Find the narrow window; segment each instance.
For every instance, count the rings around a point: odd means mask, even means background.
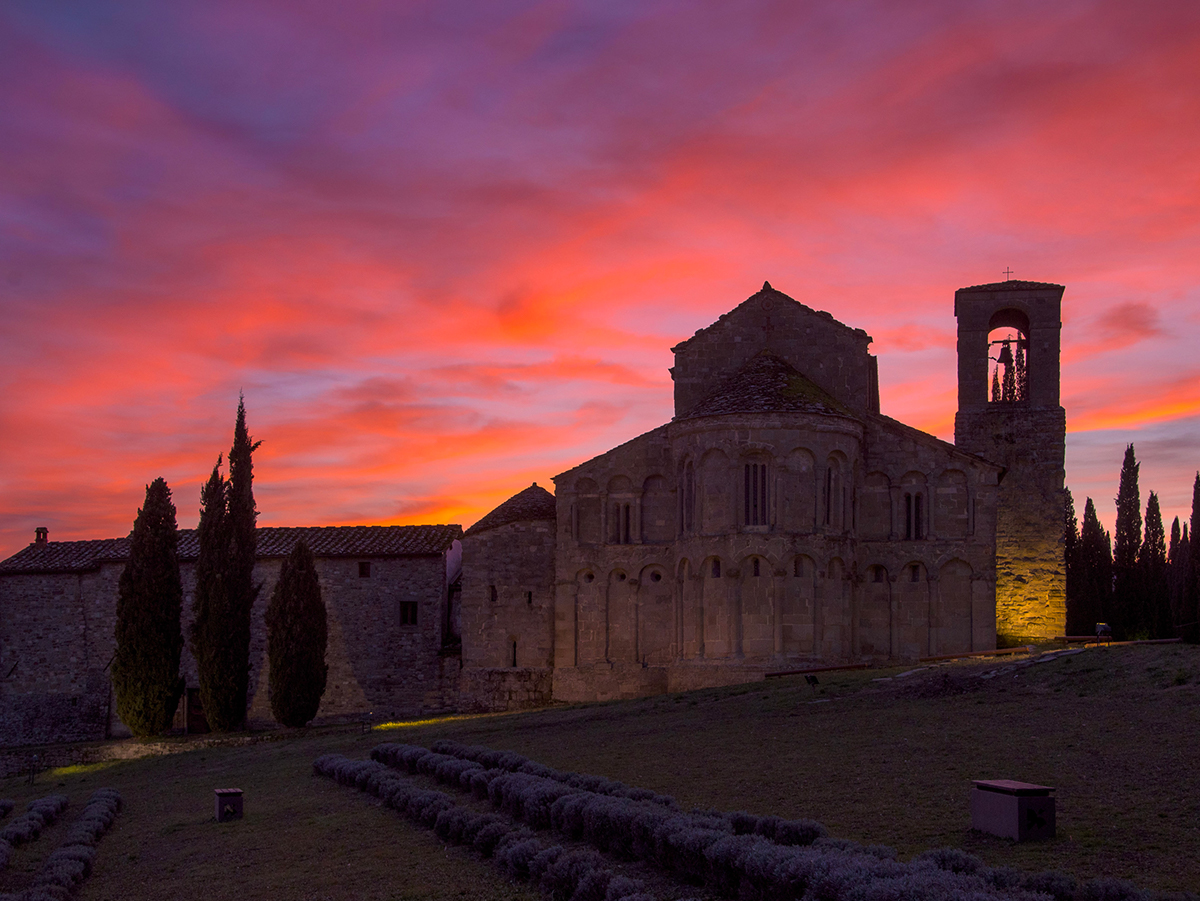
[[[919,564],[913,564],[910,568],[910,580],[913,584],[919,582],[920,578],[920,568]]]
[[[511,666],[516,669],[517,666],[517,643],[514,639],[511,644]]]
[[[826,473],[824,500],[824,524],[829,525],[831,521],[832,489],[833,485],[833,469],[829,466]]]
[[[498,599],[498,594],[497,589],[495,585],[491,585],[489,588],[489,598],[491,603],[496,603]]]
[[[716,578],[720,577],[721,573],[720,559],[714,559],[712,562],[711,573],[712,577]]]
[[[914,531],[913,538],[920,539],[924,537],[922,502],[923,498],[922,494],[918,493],[914,496]]]
[[[418,611],[418,606],[417,602],[403,601],[400,604],[400,624],[403,626],[413,626],[417,625]]]
[[[526,597],[527,605],[532,605],[533,601],[533,591],[526,591]]]
[[[695,492],[695,481],[693,464],[689,461],[685,467],[684,490],[684,530],[690,533],[694,528]]]
[[[744,521],[746,525],[768,525],[767,484],[767,465],[762,463],[746,463],[744,469]]]
[[[358,563],[358,573],[360,578],[370,578],[371,574],[371,563],[368,561],[363,561]]]
[[[625,504],[622,509],[622,544],[631,544],[631,505]]]
[[[910,541],[913,537],[913,499],[911,493],[906,493],[904,497],[905,499],[905,539]]]
[[[798,556],[794,561],[794,577],[799,577],[803,576],[803,560]]]
[[[883,571],[882,567],[877,566],[873,568],[873,581],[876,583],[883,583]]]
[[[760,562],[759,558],[753,558],[753,577],[760,577]]]

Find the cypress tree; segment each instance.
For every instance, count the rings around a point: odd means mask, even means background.
[[[1093,635],[1096,623],[1106,621],[1112,587],[1112,555],[1109,537],[1099,522],[1092,499],[1088,497],[1086,503],[1075,563],[1078,591],[1076,608],[1068,611],[1068,628],[1074,635]]]
[[[327,670],[325,659],[327,640],[327,619],[313,556],[304,540],[300,539],[284,562],[266,613],[269,669],[269,694],[272,713],[282,725],[296,728],[304,726],[316,716],[326,686]]]
[[[1017,384],[1015,374],[1015,367],[1010,340],[1005,340],[1000,359],[1006,361],[1003,378],[1002,391],[1002,399],[1007,402],[1017,401]]]
[[[138,512],[132,532],[129,559],[119,579],[115,631],[116,651],[111,668],[118,715],[136,736],[159,735],[170,726],[184,686],[178,670],[183,643],[181,625],[182,590],[178,558],[176,512],[167,483],[160,477],[147,486],[144,505]]]
[[[222,460],[219,456],[210,478],[201,491],[201,507],[197,535],[199,548],[195,571],[196,583],[193,604],[194,616],[191,633],[191,649],[197,664],[200,698],[209,726],[220,732],[236,727],[241,718],[235,718],[231,724],[227,711],[230,697],[236,693],[229,680],[230,666],[225,631],[228,619],[229,597],[227,577],[230,542],[227,509],[227,484],[220,471]]]
[[[1151,491],[1147,502],[1144,537],[1138,554],[1139,586],[1141,591],[1144,627],[1151,638],[1170,638],[1174,634],[1168,590],[1167,557],[1165,536],[1157,493]]]
[[[1197,528],[1200,524],[1200,471],[1194,480],[1189,539],[1187,546],[1187,562],[1183,577],[1183,636],[1186,641],[1193,643],[1200,642],[1200,583],[1200,533]]]
[[[999,367],[997,366],[993,371],[991,394],[991,398],[993,402],[998,402],[1002,400],[1001,387],[999,377]]]
[[[1181,618],[1181,591],[1183,583],[1181,577],[1182,538],[1180,521],[1177,515],[1173,520],[1168,547],[1167,560],[1167,575],[1169,602],[1173,625],[1177,626],[1185,622]]]
[[[1077,563],[1079,540],[1079,527],[1072,495],[1069,488],[1065,488],[1064,525],[1064,555],[1067,619],[1065,628],[1068,635],[1084,634],[1071,628],[1079,623],[1078,613],[1080,596]]]
[[[1136,558],[1142,542],[1142,525],[1138,479],[1139,466],[1135,457],[1134,447],[1131,443],[1126,450],[1121,472],[1116,504],[1116,518],[1113,553],[1113,568],[1114,582],[1112,606],[1114,635],[1119,638],[1128,639],[1146,629],[1143,600]]]
[[[1025,347],[1026,341],[1019,336],[1016,343],[1015,364],[1016,373],[1015,380],[1015,400],[1028,400],[1028,381],[1026,363]]]
[[[246,427],[244,397],[240,396],[235,427],[234,441],[229,456],[228,504],[229,552],[227,575],[229,599],[228,620],[226,624],[230,658],[230,673],[234,694],[229,700],[228,717],[236,717],[236,726],[243,725],[246,711],[250,669],[249,652],[252,610],[262,585],[254,583],[254,567],[256,559],[256,510],[252,487],[252,454],[262,442],[252,443]]]

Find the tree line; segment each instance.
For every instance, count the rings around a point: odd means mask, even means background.
[[[209,727],[224,732],[245,729],[250,669],[249,651],[252,609],[263,585],[254,581],[257,511],[253,494],[253,453],[261,444],[251,441],[246,425],[244,398],[240,397],[226,479],[221,470],[221,455],[202,490],[189,647],[197,664],[200,699]],[[148,485],[131,534],[130,556],[119,580],[112,675],[118,715],[136,736],[158,735],[170,727],[185,686],[179,671],[184,640],[181,623],[183,593],[179,563],[176,511],[167,482],[161,477]],[[300,727],[314,719],[326,686],[327,619],[312,552],[301,538],[284,562],[265,616],[268,642],[268,692],[273,715],[282,725]]]
[[[1157,493],[1150,491],[1143,518],[1138,480],[1140,470],[1132,443],[1126,449],[1117,493],[1115,530],[1111,536],[1099,522],[1092,499],[1086,498],[1082,526],[1078,521],[1071,492],[1066,491],[1065,542],[1067,629],[1068,635],[1093,635],[1098,623],[1108,623],[1116,640],[1181,638],[1194,644],[1200,639],[1200,551],[1197,525],[1200,514],[1200,471],[1194,481],[1190,525],[1174,517],[1169,538],[1165,532]]]

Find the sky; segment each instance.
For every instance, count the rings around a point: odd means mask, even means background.
[[[671,419],[670,347],[753,294],[764,282],[873,336],[884,413],[952,441],[956,396],[954,290],[1012,277],[1064,284],[1062,379],[1068,420],[1067,479],[1080,514],[1089,495],[1110,529],[1124,446],[1135,443],[1143,496],[1158,491],[1166,520],[1189,515],[1200,437],[1200,4],[1185,2],[738,2],[314,2],[251,0],[162,3],[11,0],[0,7],[0,558],[27,546],[40,525],[57,541],[127,535],[150,480],[167,478],[183,528],[196,525],[200,486],[229,444],[240,391],[255,439],[255,490],[262,526],[472,522],[512,494]]]

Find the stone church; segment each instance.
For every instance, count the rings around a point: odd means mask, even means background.
[[[1063,532],[1065,414],[1058,401],[1061,285],[1010,281],[957,291],[959,402],[954,445],[901,423],[880,412],[877,365],[868,335],[775,290],[769,285],[675,348],[673,420],[555,477],[555,493],[534,484],[483,518],[463,535],[462,623],[463,702],[485,708],[632,697],[757,679],[767,672],[825,664],[916,659],[994,649],[999,634],[1008,640],[1061,634],[1065,623]],[[999,381],[1001,369],[1013,392],[989,397],[989,373]],[[990,341],[996,330],[1008,330],[1010,339]]]
[[[329,686],[317,718],[393,717],[433,711],[511,709],[548,703],[632,697],[761,679],[768,672],[854,662],[908,661],[996,648],[997,642],[1061,634],[1065,624],[1063,545],[1065,413],[1059,403],[1060,285],[1010,281],[958,290],[958,408],[953,445],[883,415],[870,336],[765,285],[760,291],[675,348],[673,420],[554,477],[554,494],[534,484],[462,531],[458,525],[260,528],[256,578],[264,587],[253,613],[250,721],[267,718],[264,609],[283,559],[302,534],[313,549],[330,620]],[[128,555],[128,539],[52,542],[40,528],[33,544],[0,564],[0,745],[97,738],[118,732],[107,668],[112,657],[117,581]],[[187,616],[194,587],[195,535],[179,533]],[[187,698],[195,698],[196,666],[185,651]],[[195,719],[186,698],[176,719],[183,725]]]

